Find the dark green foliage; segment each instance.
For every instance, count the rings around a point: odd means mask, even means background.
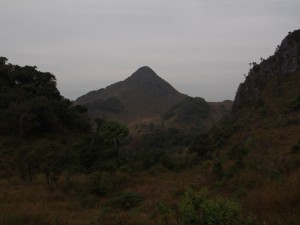
[[[167,149],[171,147],[172,146],[186,146],[190,141],[190,137],[185,133],[176,128],[171,128],[166,130],[157,128],[151,132],[144,135],[143,135],[142,139],[141,148],[146,150],[147,149]]]
[[[110,174],[103,172],[99,172],[97,171],[89,175],[88,184],[88,189],[90,193],[95,194],[99,196],[105,195],[112,192],[114,188],[114,186],[111,174]]]
[[[106,143],[112,144],[112,143],[116,144],[116,147],[119,148],[119,145],[122,140],[129,134],[129,131],[127,127],[117,122],[112,121],[108,121],[108,122],[103,123],[99,129],[99,135],[103,138]]]
[[[218,126],[213,127],[209,133],[205,134],[200,134],[195,138],[193,142],[190,146],[189,150],[193,152],[196,152],[201,158],[210,157],[212,152],[216,149],[224,145],[229,138],[238,130],[238,126],[233,122],[229,120],[226,120]]]
[[[16,65],[6,64],[6,59],[2,57],[0,67],[0,129],[1,133],[17,137],[20,142],[23,137],[35,136],[51,132],[58,132],[62,133],[71,129],[78,132],[89,131],[90,127],[87,117],[83,108],[73,107],[70,101],[63,98],[60,94],[56,87],[56,81],[55,76],[49,73],[44,73],[36,70],[36,67],[28,66],[21,67]]]
[[[200,134],[190,147],[190,151],[195,152],[202,158],[210,155],[213,149],[213,144],[211,139],[209,135],[210,134]]]
[[[133,167],[139,170],[145,170],[149,169],[154,165],[158,164],[166,153],[161,150],[151,150],[149,151],[143,151],[139,152],[137,151],[134,156],[131,157],[132,164],[134,164]]]
[[[33,154],[32,160],[37,159],[39,166],[40,171],[45,174],[48,186],[49,186],[50,190],[54,190],[54,185],[58,178],[60,174],[65,168],[66,167],[69,156],[67,151],[57,144],[46,141],[42,141],[38,143],[37,144],[35,151],[31,154]]]
[[[11,150],[3,152],[4,156],[12,160],[15,166],[15,170],[24,180],[28,179],[33,180],[35,174],[42,173],[45,175],[50,189],[54,190],[54,185],[60,174],[67,169],[76,167],[76,163],[78,164],[78,156],[75,152],[71,151],[70,142],[76,142],[82,135],[91,133],[91,125],[87,116],[87,110],[84,106],[73,105],[70,100],[63,98],[57,89],[55,76],[50,73],[39,72],[34,66],[25,66],[23,67],[6,63],[7,59],[1,56],[0,61],[0,135],[12,143],[9,145]]]
[[[225,120],[222,124],[211,129],[210,135],[212,139],[214,148],[220,147],[224,145],[227,140],[236,132],[237,132],[239,128],[233,121],[229,120]]]
[[[8,59],[4,57],[0,57],[0,65],[5,65]]]
[[[268,111],[266,107],[264,106],[262,106],[259,110],[259,112],[261,116],[261,117],[265,117],[267,115]]]
[[[170,224],[172,210],[166,205],[162,203],[159,203],[157,208],[158,214],[159,212],[160,219],[162,224]]]
[[[99,134],[101,128],[104,124],[105,122],[106,124],[106,120],[105,120],[101,118],[97,118],[94,120],[96,124],[96,133]]]
[[[133,208],[137,206],[141,203],[142,199],[142,198],[138,193],[132,192],[123,192],[119,193],[116,193],[111,199],[108,204],[109,206],[113,207],[117,207],[121,209],[128,210]]]
[[[247,154],[248,156],[249,151],[244,145],[244,144],[239,143],[235,145],[230,149],[230,151],[228,153],[228,157],[230,160],[234,160],[241,161]]]
[[[167,120],[174,116],[176,116],[176,120],[180,122],[196,123],[200,119],[207,118],[209,113],[210,108],[206,101],[202,98],[196,97],[197,98],[187,97],[185,99],[178,104],[172,107],[163,117],[164,120]]]
[[[142,136],[140,140],[135,146],[131,148],[129,153],[127,156],[128,160],[133,162],[135,168],[142,169],[149,169],[154,165],[160,163],[166,168],[175,171],[190,167],[194,164],[194,156],[189,157],[181,156],[181,150],[189,146],[194,136],[194,133],[180,130],[176,128],[165,129],[157,128],[151,128],[151,132],[147,133]]]
[[[68,150],[58,143],[48,140],[44,140],[42,139],[35,142],[33,146],[24,144],[16,149],[14,158],[17,166],[17,171],[21,177],[21,178],[25,180],[29,179],[31,182],[34,178],[35,174],[42,173],[45,175],[48,186],[51,191],[53,191],[55,184],[63,170],[67,168],[69,163],[71,162],[72,154]]]
[[[171,110],[170,110],[166,112],[162,117],[163,120],[167,120],[171,118],[175,115],[175,112]]]
[[[78,159],[80,163],[82,170],[88,173],[98,170],[113,171],[119,167],[120,159],[120,148],[124,143],[125,138],[128,136],[129,132],[128,128],[125,126],[116,122],[109,121],[105,121],[104,119],[97,118],[95,121],[97,126],[95,133],[91,135],[86,137],[82,142],[74,146],[74,150],[78,155]]]
[[[166,168],[172,171],[178,172],[185,169],[190,168],[192,168],[197,162],[197,160],[194,155],[190,154],[187,154],[183,155],[179,153],[170,153],[168,152],[163,155],[162,155],[160,159],[159,158],[161,165],[162,165]]]
[[[96,101],[93,101],[92,105],[87,103],[86,105],[92,110],[100,109],[101,110],[114,113],[121,113],[125,109],[123,104],[122,103],[118,98],[114,97],[109,97],[111,98],[104,99],[100,99]]]
[[[299,110],[300,108],[300,95],[299,95],[289,103],[289,107],[290,111],[295,112]]]
[[[175,146],[179,147],[180,146],[186,146],[189,142],[190,141],[188,135],[178,129],[174,128],[166,129],[155,128],[150,132],[143,135],[139,144],[137,147],[137,151],[139,148],[139,152],[147,151],[148,152],[159,152],[162,150],[166,151],[167,150],[172,148]]]
[[[213,169],[214,173],[218,176],[219,180],[223,178],[224,178],[227,180],[233,177],[240,172],[241,169],[244,168],[244,159],[249,153],[249,149],[244,145],[246,144],[239,143],[235,145],[229,150],[229,151],[227,155],[228,159],[234,161],[234,164],[224,171],[222,167],[222,170],[219,169],[220,166],[218,164],[220,163],[215,164],[215,166]]]
[[[291,149],[291,153],[299,153],[300,151],[300,140],[297,142],[298,143],[294,145]]]
[[[40,172],[40,162],[38,158],[37,153],[35,149],[27,149],[30,148],[26,146],[22,146],[15,151],[15,159],[17,167],[17,171],[23,180],[27,180],[29,178],[30,181],[32,181],[35,174],[39,172]]]
[[[224,172],[223,165],[219,162],[218,162],[214,164],[213,169],[214,174],[218,177],[219,181],[220,180],[224,177]]]
[[[118,165],[115,160],[118,156],[117,150],[110,144],[106,144],[103,139],[103,138],[98,135],[93,135],[93,136],[85,138],[82,142],[74,146],[74,151],[78,156],[78,160],[80,165],[78,170],[90,173],[97,170],[112,171],[116,169]]]
[[[180,203],[179,207],[179,211],[181,222],[185,225],[248,225],[252,225],[256,224],[254,220],[250,218],[245,218],[242,213],[240,205],[236,202],[232,200],[222,199],[224,198],[215,199],[211,198],[209,193],[205,188],[199,192],[195,192],[190,189],[184,195]]]

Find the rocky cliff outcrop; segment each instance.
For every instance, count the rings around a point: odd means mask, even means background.
[[[240,109],[244,106],[248,104],[254,104],[258,103],[261,99],[261,95],[262,91],[267,84],[271,79],[278,79],[278,91],[280,91],[280,81],[291,74],[293,74],[296,70],[300,69],[300,30],[295,30],[294,32],[290,32],[286,38],[282,41],[281,45],[276,48],[275,54],[267,59],[262,59],[260,64],[253,63],[244,83],[241,83],[237,91],[235,99],[233,105],[233,114],[237,114]]]

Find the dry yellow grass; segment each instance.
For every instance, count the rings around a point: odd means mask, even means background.
[[[118,191],[139,193],[143,199],[142,203],[138,207],[128,211],[114,209],[103,217],[101,213],[106,204],[109,200],[110,196],[100,197],[89,195],[85,196],[86,180],[86,176],[75,176],[71,178],[71,185],[66,189],[67,182],[65,177],[61,177],[56,187],[54,192],[50,192],[47,187],[43,176],[37,176],[32,183],[26,182],[16,177],[0,180],[0,224],[4,225],[31,224],[29,225],[42,224],[65,224],[69,225],[90,224],[118,224],[118,221],[126,219],[125,224],[157,224],[157,220],[153,219],[159,203],[163,203],[170,206],[176,205],[181,196],[188,186],[192,186],[198,189],[208,184],[207,175],[206,173],[199,174],[200,167],[178,173],[168,171],[164,168],[156,167],[149,171],[139,172],[130,175],[126,175],[128,180],[122,187],[118,187]],[[104,219],[111,221],[109,223],[100,222]],[[83,199],[79,198],[83,194]]]

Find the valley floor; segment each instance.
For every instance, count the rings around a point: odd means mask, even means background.
[[[296,172],[280,182],[270,182],[259,188],[248,190],[242,188],[243,185],[232,187],[228,184],[223,184],[219,182],[214,182],[214,176],[210,171],[210,162],[195,167],[189,170],[178,172],[171,172],[159,166],[154,167],[148,171],[131,173],[119,172],[108,175],[115,185],[110,193],[90,193],[90,176],[83,175],[61,176],[53,192],[48,189],[44,177],[39,175],[31,182],[22,180],[18,177],[0,180],[0,225],[18,225],[22,224],[33,225],[46,225],[50,224],[67,225],[102,224],[108,225],[127,224],[181,224],[177,214],[178,204],[188,187],[198,190],[209,185],[209,189],[216,197],[221,195],[227,198],[234,198],[239,200],[243,207],[245,214],[252,213],[264,224],[286,224],[295,225],[300,218],[299,213],[299,199],[300,173]]]

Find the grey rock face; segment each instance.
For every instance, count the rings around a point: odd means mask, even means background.
[[[239,85],[235,98],[232,111],[234,115],[245,105],[252,103],[257,103],[261,98],[261,93],[263,89],[270,79],[277,77],[283,79],[291,74],[300,68],[300,29],[288,34],[288,35],[277,48],[274,55],[269,57],[268,59],[264,60],[259,64],[254,64],[252,68],[251,68],[245,81]]]

